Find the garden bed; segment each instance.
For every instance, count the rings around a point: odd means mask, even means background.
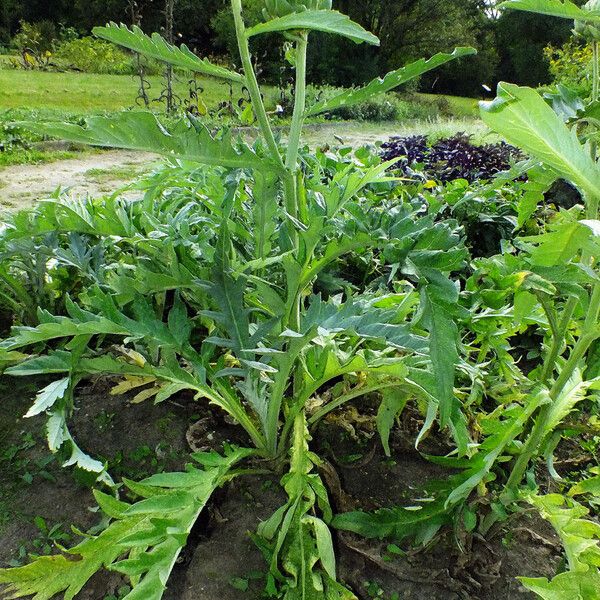
[[[560,545],[550,526],[533,513],[523,513],[485,539],[463,537],[460,550],[451,532],[438,539],[431,548],[399,555],[399,550],[383,542],[363,540],[349,533],[335,533],[341,580],[350,585],[360,599],[385,598],[447,600],[510,600],[514,598],[534,598],[516,581],[515,576],[553,576],[560,558]],[[0,534],[0,568],[26,552],[40,551],[33,543],[53,544],[34,523],[41,516],[50,528],[60,523],[60,532],[72,535],[68,545],[77,538],[68,530],[71,523],[84,531],[98,522],[93,496],[85,483],[53,461],[45,465],[48,454],[37,420],[22,420],[28,401],[42,382],[13,380],[4,377],[0,383],[2,397],[0,420],[4,428],[1,445],[3,495]],[[243,443],[238,430],[188,397],[178,397],[162,405],[131,405],[122,397],[110,396],[108,382],[99,380],[82,387],[72,427],[85,450],[108,460],[112,473],[136,479],[158,470],[183,468],[192,444],[196,449],[213,445],[218,451],[223,440]],[[190,541],[176,567],[164,597],[168,600],[259,600],[264,581],[265,562],[250,536],[260,521],[268,518],[286,499],[277,486],[277,473],[270,478],[249,477],[237,479],[217,493],[193,530]],[[401,498],[409,498],[425,480],[448,476],[447,470],[426,461],[414,448],[412,441],[419,417],[408,412],[403,419],[403,427],[391,437],[392,459],[386,458],[372,432],[369,412],[361,415],[353,408],[323,423],[315,433],[314,446],[326,462],[322,471],[336,510],[373,509],[393,505]],[[89,600],[102,600],[121,589],[125,582],[118,575],[104,573],[95,577],[78,598]],[[440,450],[425,441],[423,451]],[[33,477],[31,484],[22,480],[27,473]],[[25,442],[33,437],[35,446]]]

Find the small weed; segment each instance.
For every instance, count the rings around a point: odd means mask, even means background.
[[[63,546],[71,541],[73,536],[63,530],[63,523],[57,523],[52,526],[48,524],[44,518],[38,515],[34,517],[33,522],[38,531],[38,536],[29,542],[21,544],[18,549],[16,557],[9,562],[9,566],[16,567],[22,566],[26,562],[28,558],[34,558],[40,555],[48,555],[58,546]]]
[[[123,587],[119,588],[116,594],[111,594],[104,597],[103,600],[120,600],[125,597],[125,596],[131,592],[131,588],[128,586],[121,586]]]
[[[36,476],[46,479],[50,481],[55,481],[54,476],[46,469],[55,459],[54,455],[45,455],[41,458],[33,460],[28,456],[22,454],[35,446],[36,442],[31,433],[24,433],[19,443],[12,444],[3,450],[0,456],[0,464],[4,478],[21,480],[27,484],[31,484]]]
[[[161,418],[156,421],[156,425],[160,432],[165,435],[171,431],[171,425],[176,416],[173,412],[170,412]]]
[[[389,544],[386,548],[386,552],[383,557],[383,561],[390,562],[396,559],[406,556],[406,552],[399,547],[395,544]]]
[[[70,151],[28,149],[18,148],[20,149],[11,150],[4,152],[0,152],[0,167],[30,164],[39,164],[71,159],[78,157],[81,153]],[[7,185],[4,181],[2,187]]]
[[[142,445],[135,448],[129,452],[118,452],[111,458],[108,461],[110,471],[116,476],[124,476],[142,479],[154,473],[161,472],[165,470],[167,460],[177,460],[181,458],[179,454],[171,449],[170,443],[160,443],[153,449],[147,445]]]
[[[386,595],[385,590],[376,582],[365,582],[365,588],[369,598],[380,600],[400,600],[398,593],[394,592],[390,595]]]
[[[237,590],[244,592],[248,591],[250,587],[252,581],[259,581],[264,579],[265,574],[259,571],[253,571],[242,577],[234,577],[230,578],[229,583],[230,586]]]
[[[106,431],[113,427],[115,413],[109,413],[103,409],[99,414],[94,417],[94,422],[96,426],[100,432]]]

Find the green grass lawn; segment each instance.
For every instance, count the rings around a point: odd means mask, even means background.
[[[63,73],[9,69],[0,69],[0,109],[29,108],[52,108],[75,114],[120,110],[136,106],[137,82],[131,75],[108,75],[68,72]],[[229,86],[212,80],[204,79],[200,82],[204,90],[200,97],[209,109],[229,98]],[[151,87],[149,94],[152,98],[159,97],[162,86],[162,77],[148,77]],[[176,83],[176,93],[183,99],[188,96],[187,79]],[[267,105],[274,106],[276,93],[274,88],[267,90]],[[239,97],[241,90],[239,86],[234,91],[235,98]]]
[[[479,109],[478,105],[479,99],[464,97],[439,94],[415,93],[416,99],[426,104],[437,104],[443,113],[444,104],[447,104],[447,110],[453,117],[462,118],[471,118],[479,116]]]
[[[10,165],[53,161],[75,156],[77,148],[40,148],[32,146],[25,148],[19,145],[5,146],[12,133],[4,126],[15,121],[76,120],[81,116],[113,112],[136,107],[138,80],[130,75],[113,75],[67,72],[29,71],[2,67],[2,61],[8,60],[7,56],[0,57],[0,142],[5,144],[4,151],[0,152],[0,168]],[[324,131],[336,131],[353,142],[368,143],[387,133],[414,129],[416,133],[443,134],[460,130],[481,135],[476,99],[428,94],[412,94],[406,97],[409,103],[426,106],[431,109],[431,119],[416,121],[411,119],[400,123],[330,122],[331,127],[324,123]],[[208,109],[213,109],[230,98],[230,86],[211,79],[198,80],[203,89],[200,97]],[[160,95],[164,78],[156,76],[147,78],[151,85],[149,96],[154,99]],[[188,98],[189,90],[187,77],[180,75],[174,91],[182,99]],[[278,89],[266,86],[266,104],[269,111],[274,108],[278,100]],[[26,134],[25,141],[30,143],[40,141],[40,136]],[[241,86],[236,86],[233,91],[235,103],[242,94]],[[324,134],[318,131],[307,135],[309,141]],[[153,103],[152,109],[161,112],[164,105]],[[285,127],[285,120],[280,124]]]
[[[0,56],[0,109],[28,108],[33,109],[54,109],[76,114],[84,114],[96,112],[120,110],[136,106],[137,80],[129,75],[109,75],[69,72],[62,73],[11,69],[2,69]],[[454,96],[427,94],[420,93],[413,95],[417,101],[445,109],[454,117],[461,118],[478,116],[477,99]],[[229,98],[229,85],[210,79],[203,79],[199,82],[203,88],[201,98],[208,108],[213,108]],[[153,98],[159,97],[163,82],[161,76],[148,77],[151,87],[149,95]],[[182,76],[176,85],[176,93],[183,99],[188,96],[187,80]],[[277,89],[267,87],[266,102],[269,108],[274,108],[277,100]],[[238,85],[234,91],[235,100],[241,95],[241,90]]]

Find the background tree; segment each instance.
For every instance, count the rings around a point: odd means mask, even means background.
[[[571,36],[572,22],[566,19],[558,19],[520,11],[505,11],[496,22],[496,44],[500,60],[497,71],[496,79],[514,82],[522,85],[535,86],[550,83],[552,79],[549,70],[549,63],[544,57],[544,48],[550,44],[554,46],[562,46]]]
[[[569,38],[571,22],[514,11],[499,13],[496,0],[334,0],[334,6],[381,38],[381,46],[366,48],[325,35],[316,35],[308,60],[309,79],[314,83],[349,86],[362,83],[400,64],[458,46],[472,45],[479,50],[479,56],[469,58],[468,69],[460,60],[423,78],[420,83],[420,90],[465,95],[480,95],[482,83],[493,87],[499,79],[529,85],[549,84],[551,77],[542,49],[549,44],[559,47]],[[0,42],[5,44],[19,31],[19,20],[34,22],[50,20],[60,32],[60,25],[74,28],[82,35],[87,35],[93,27],[111,20],[124,21],[128,0],[0,0]],[[177,37],[202,55],[226,54],[233,63],[238,62],[233,23],[226,0],[178,0],[174,10],[174,31]],[[252,41],[264,77],[276,85],[280,83],[283,57],[269,38]],[[160,31],[164,25],[163,2],[156,0],[138,0],[144,31]],[[244,0],[246,18],[252,23],[261,19],[264,0]]]

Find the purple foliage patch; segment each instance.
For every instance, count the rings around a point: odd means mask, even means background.
[[[471,142],[471,137],[462,132],[451,137],[440,139],[430,144],[427,136],[421,135],[405,137],[394,137],[382,145],[382,157],[385,161],[400,157],[396,167],[401,169],[407,175],[413,174],[413,168],[418,164],[423,165],[424,171],[430,178],[445,182],[456,179],[465,179],[470,182],[483,179],[491,179],[495,174],[509,169],[512,163],[524,157],[517,148],[503,142],[495,144],[476,145]]]

